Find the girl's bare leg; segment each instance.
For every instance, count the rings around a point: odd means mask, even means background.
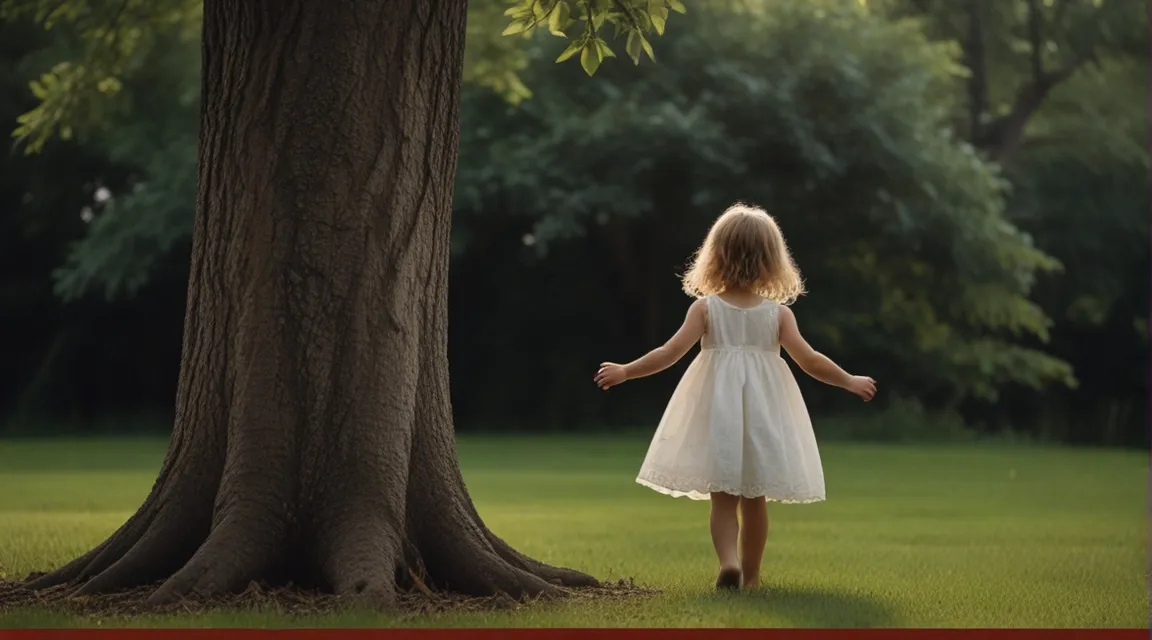
[[[743,586],[747,588],[754,588],[760,585],[760,572],[769,526],[765,498],[740,498],[739,507],[742,522],[739,531],[739,540],[740,562],[743,579]]]
[[[716,583],[717,588],[740,588],[740,564],[739,547],[740,527],[737,514],[740,502],[740,497],[722,493],[711,493],[710,531],[713,543],[720,565],[720,573]]]

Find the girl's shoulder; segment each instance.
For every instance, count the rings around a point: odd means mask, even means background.
[[[790,306],[779,303],[774,303],[777,308],[777,316],[781,323],[789,323],[794,325],[796,322],[795,316]]]
[[[714,296],[704,296],[695,299],[690,305],[688,312],[690,314],[698,314],[707,317],[710,303],[710,299]]]
[[[690,305],[687,314],[688,319],[696,318],[703,323],[705,333],[706,332],[710,315],[709,310],[711,296],[702,296],[694,300]]]

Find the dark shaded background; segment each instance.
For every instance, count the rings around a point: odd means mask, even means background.
[[[812,291],[795,306],[808,338],[849,370],[880,379],[882,394],[872,407],[802,378],[809,406],[826,435],[885,440],[1022,437],[1082,444],[1146,446],[1148,264],[1146,123],[1147,23],[1126,41],[1098,41],[1099,66],[1085,64],[1054,88],[1002,161],[1003,190],[992,189],[985,170],[958,166],[968,142],[984,158],[1002,151],[972,128],[973,82],[942,67],[949,61],[975,68],[962,3],[892,2],[866,16],[853,8],[818,16],[808,7],[753,20],[705,5],[674,23],[658,44],[660,65],[610,61],[590,80],[577,65],[551,65],[558,43],[541,37],[522,45],[528,64],[518,75],[534,95],[521,103],[481,83],[466,86],[450,297],[450,346],[454,408],[459,429],[554,431],[653,427],[687,359],[672,371],[604,394],[590,380],[600,361],[635,359],[672,335],[690,302],[680,291],[676,276],[718,212],[735,199],[762,203],[778,216]],[[0,434],[159,431],[169,428],[180,356],[195,166],[197,43],[174,39],[153,43],[133,68],[117,111],[101,127],[28,156],[15,146],[0,161]],[[62,27],[47,32],[25,20],[0,24],[0,124],[38,105],[27,84],[57,61],[83,51],[82,41]],[[985,89],[1004,106],[1031,81],[1020,7],[986,16]],[[1051,321],[1048,338],[967,321],[961,289],[988,281],[1009,289],[1027,271],[1021,290]],[[1061,270],[990,266],[1010,242],[991,235],[959,240],[979,214],[1020,228]],[[1069,364],[1077,385],[1069,389],[1047,360],[1021,357],[1019,364],[965,349],[987,337]],[[1068,48],[1090,36],[1051,23],[1049,37]],[[955,141],[924,141],[922,134],[946,126],[955,130]],[[956,347],[924,346],[940,325]],[[913,35],[893,30],[910,13],[920,18]],[[1011,300],[1004,314],[1032,317]]]

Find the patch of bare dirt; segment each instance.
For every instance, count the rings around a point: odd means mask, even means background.
[[[44,609],[91,617],[118,617],[145,614],[192,614],[215,610],[240,611],[268,611],[287,616],[305,616],[347,610],[356,606],[355,602],[325,593],[306,590],[294,586],[272,587],[252,582],[243,593],[207,600],[184,600],[164,607],[145,607],[144,602],[159,584],[107,594],[72,597],[75,585],[63,585],[37,591],[29,590],[24,584],[40,574],[32,574],[24,582],[0,581],[0,612],[28,608]],[[399,594],[399,614],[417,616],[437,613],[485,611],[517,609],[533,605],[534,601],[517,601],[508,596],[475,597],[452,593],[416,589]],[[597,586],[563,590],[565,600],[593,600],[650,597],[659,591],[638,586],[631,580],[622,579],[616,582],[605,582]]]

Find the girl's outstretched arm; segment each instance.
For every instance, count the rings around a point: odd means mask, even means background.
[[[847,373],[829,358],[813,349],[800,333],[795,316],[790,308],[782,306],[780,310],[780,342],[790,356],[805,373],[826,384],[843,388],[859,396],[866,401],[870,401],[876,392],[876,381],[866,376],[854,376]]]
[[[594,379],[599,387],[606,390],[627,380],[644,377],[663,371],[681,359],[704,334],[707,322],[706,311],[707,307],[705,299],[699,299],[690,306],[683,324],[676,334],[663,345],[651,351],[642,357],[625,365],[608,362],[602,363]]]

